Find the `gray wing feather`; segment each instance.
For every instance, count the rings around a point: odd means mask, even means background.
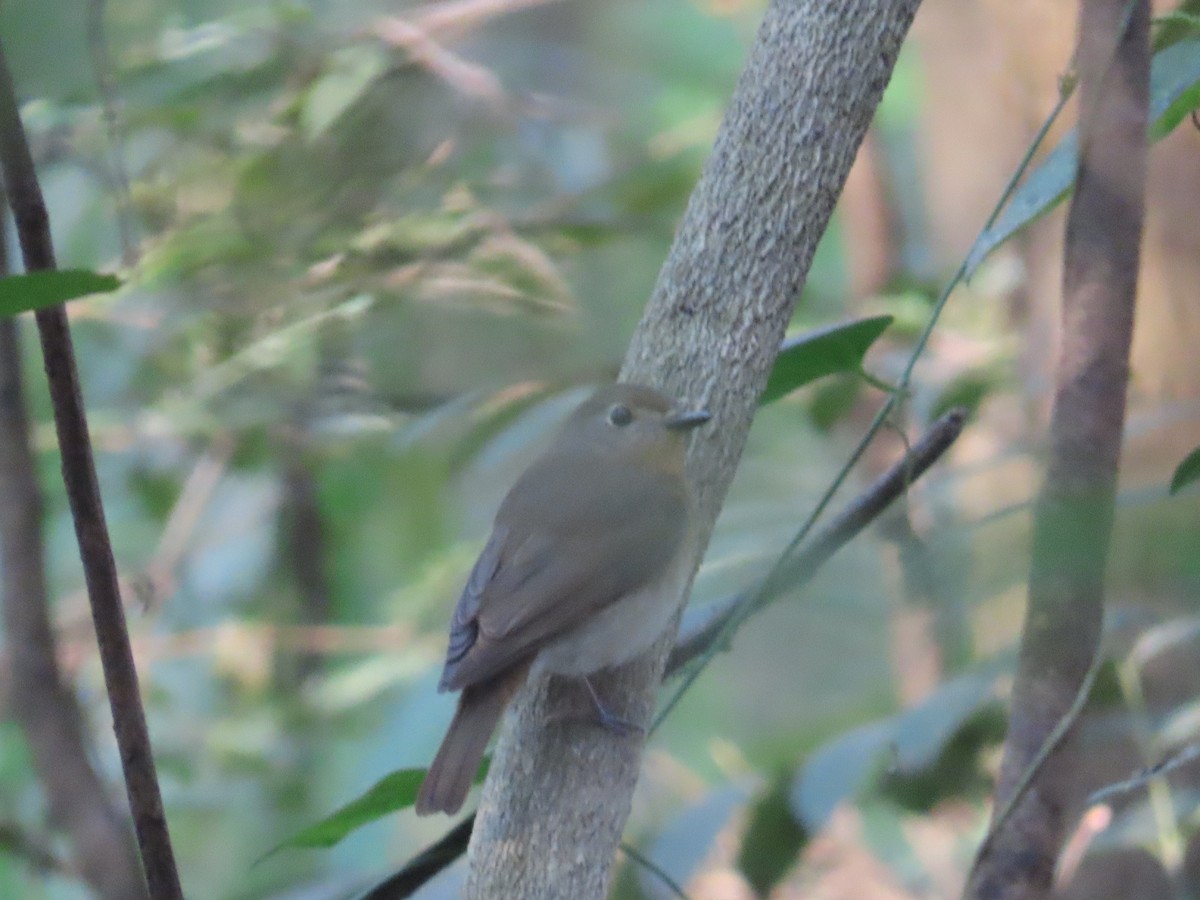
[[[529,657],[552,639],[603,607],[648,582],[677,552],[686,522],[686,497],[680,480],[653,472],[633,473],[598,460],[581,481],[578,465],[565,466],[552,457],[540,461],[516,484],[502,505],[492,534],[474,568],[456,608],[451,627],[450,644],[440,688],[448,691],[480,682]]]

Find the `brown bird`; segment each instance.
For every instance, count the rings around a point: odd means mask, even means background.
[[[491,736],[506,706],[531,672],[583,677],[629,660],[648,648],[666,627],[689,572],[693,500],[684,469],[688,433],[710,418],[704,411],[680,412],[658,391],[634,384],[615,384],[600,389],[572,413],[547,451],[533,462],[502,500],[492,531],[457,604],[450,627],[449,645],[439,691],[462,690],[454,718],[418,794],[416,813],[455,812],[462,806]],[[619,728],[630,726],[606,711],[592,691],[601,722]]]

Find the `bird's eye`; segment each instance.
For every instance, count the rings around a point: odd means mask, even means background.
[[[622,427],[628,425],[633,419],[633,414],[629,407],[622,404],[617,404],[610,409],[608,415],[608,419],[611,424],[615,426]]]

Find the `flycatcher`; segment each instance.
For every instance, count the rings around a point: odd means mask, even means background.
[[[461,692],[454,718],[422,785],[416,803],[417,814],[454,813],[462,806],[491,736],[508,703],[531,672],[581,677],[624,663],[648,648],[664,631],[688,575],[694,502],[684,467],[689,432],[709,419],[707,411],[679,411],[660,392],[634,384],[615,384],[600,389],[572,413],[548,449],[530,465],[501,502],[490,537],[472,571],[451,620],[448,652],[438,690]],[[592,693],[602,723],[627,725],[608,713]]]

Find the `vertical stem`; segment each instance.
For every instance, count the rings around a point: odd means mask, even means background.
[[[1063,329],[1050,431],[1048,468],[1035,512],[1029,599],[996,803],[998,811],[1017,801],[981,850],[967,893],[977,898],[1034,898],[1048,895],[1065,829],[1081,797],[1070,766],[1076,729],[1072,721],[1060,746],[1039,766],[1043,746],[1060,732],[1100,649],[1104,582],[1123,426],[1144,205],[1149,64],[1149,3],[1144,0],[1081,0],[1079,25],[1080,151],[1075,191],[1066,228],[1063,292]]]
[[[119,589],[116,569],[99,492],[90,438],[65,308],[61,305],[36,313],[62,461],[63,478],[76,532],[131,810],[150,897],[158,900],[183,897],[165,818],[155,766]],[[54,270],[56,266],[49,228],[48,215],[21,122],[10,71],[0,47],[0,160],[27,272]]]

